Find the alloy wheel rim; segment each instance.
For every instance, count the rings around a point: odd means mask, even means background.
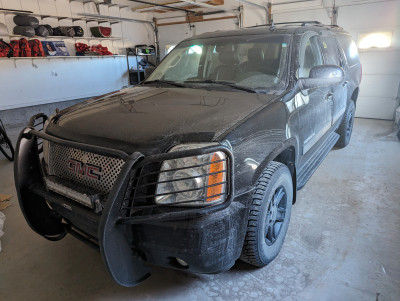
[[[6,140],[4,136],[0,133],[0,146],[5,153],[10,156],[12,156],[12,153],[9,145]]]
[[[268,205],[266,220],[265,231],[265,240],[267,245],[272,245],[277,239],[280,233],[283,226],[286,215],[287,201],[287,194],[285,189],[283,186],[279,186],[275,191],[273,196],[271,200]]]
[[[346,135],[349,137],[352,131],[353,123],[354,116],[352,110],[350,113],[350,116],[346,131]]]

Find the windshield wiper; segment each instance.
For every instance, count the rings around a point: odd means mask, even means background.
[[[184,83],[206,83],[217,84],[231,87],[235,89],[244,91],[252,93],[256,93],[257,92],[256,90],[251,88],[238,85],[233,82],[226,81],[222,81],[216,80],[207,79],[205,80],[194,80],[184,81]]]
[[[178,83],[173,81],[167,80],[154,80],[150,81],[147,81],[143,82],[143,85],[156,83],[165,84],[171,85],[177,87],[185,87],[185,85],[183,84]]]

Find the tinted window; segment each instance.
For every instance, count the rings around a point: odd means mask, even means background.
[[[318,44],[318,36],[315,35],[310,37],[305,37],[300,44],[299,62],[298,77],[301,78],[305,78],[309,77],[309,74],[312,67],[324,64],[323,63],[320,48]]]
[[[347,62],[350,67],[354,65],[359,63],[359,59],[357,47],[350,35],[346,34],[337,34],[337,39],[345,54]]]
[[[341,66],[340,58],[338,50],[338,46],[336,41],[334,37],[330,36],[325,36],[327,37],[322,37],[322,41],[323,49],[325,57],[325,63],[334,65]]]
[[[234,83],[241,86],[262,90],[271,89],[282,89],[286,86],[287,68],[287,61],[289,50],[290,35],[272,35],[270,36],[242,36],[211,38],[185,41],[175,47],[150,76],[147,81],[162,80],[166,80],[178,82],[186,84],[198,84],[202,85],[201,80],[205,84],[210,81],[222,81]]]

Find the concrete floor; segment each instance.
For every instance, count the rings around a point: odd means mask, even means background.
[[[6,209],[5,236],[1,237],[3,250],[0,254],[0,300],[212,300],[400,300],[400,143],[393,133],[393,122],[361,119],[356,119],[352,140],[348,148],[332,151],[299,195],[297,204],[293,207],[292,218],[285,244],[275,261],[264,269],[254,269],[238,261],[230,271],[216,275],[196,275],[155,267],[151,278],[136,288],[122,288],[111,280],[104,267],[100,254],[73,238],[68,237],[56,243],[47,241],[31,231],[23,218],[15,197],[11,200],[14,205]],[[0,157],[0,193],[15,194],[13,179],[13,165]],[[15,139],[16,130],[11,131]]]

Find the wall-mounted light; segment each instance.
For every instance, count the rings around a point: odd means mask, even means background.
[[[392,32],[375,32],[371,33],[364,33],[359,35],[358,44],[359,49],[380,48],[386,48],[391,46],[392,36]]]
[[[172,52],[173,48],[177,45],[175,44],[168,44],[166,45],[165,46],[165,55],[167,55],[171,50]]]

